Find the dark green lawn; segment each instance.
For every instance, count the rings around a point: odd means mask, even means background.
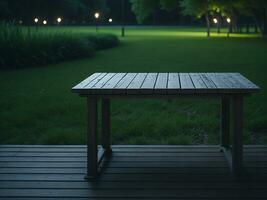
[[[215,33],[212,38],[205,38],[205,32],[199,29],[165,28],[132,28],[127,32],[128,36],[122,40],[121,46],[114,49],[98,52],[96,56],[92,58],[42,67],[31,68],[22,70],[0,71],[0,85],[1,89],[0,102],[0,143],[25,144],[85,144],[85,100],[70,92],[70,88],[94,72],[222,72],[240,72],[262,87],[262,92],[247,99],[245,103],[245,143],[267,143],[267,40],[256,36],[242,35],[236,35],[231,38],[226,38],[224,33],[220,38]],[[183,99],[175,101],[149,100],[117,100],[112,102],[112,132],[114,144],[213,144],[218,143],[220,101],[214,100],[197,100]],[[94,28],[50,28],[49,31],[66,31],[70,30],[78,34],[86,34],[90,32],[94,32]],[[100,32],[111,32],[119,35],[119,28],[101,28]]]

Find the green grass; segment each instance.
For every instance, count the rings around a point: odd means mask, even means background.
[[[94,58],[85,59],[37,68],[32,68],[20,70],[0,71],[1,96],[0,101],[1,108],[0,113],[0,143],[25,144],[85,144],[86,126],[85,99],[71,93],[70,88],[94,72],[205,72],[240,72],[256,83],[262,88],[262,92],[249,97],[245,102],[245,143],[259,144],[263,143],[267,144],[267,81],[266,77],[267,69],[267,40],[254,35],[234,35],[230,38],[226,38],[226,33],[220,35],[214,34],[212,38],[206,38],[204,29],[172,28],[132,28],[127,31],[127,37],[122,39],[122,45],[117,48],[98,52]],[[219,117],[220,107],[218,99],[204,100],[180,99],[173,101],[139,99],[131,100],[116,100],[112,101],[112,135],[114,144],[217,144],[219,139]],[[71,31],[77,34],[86,34],[95,32],[94,28],[76,28],[49,28],[42,31]],[[113,33],[119,35],[119,28],[100,28],[100,33]]]

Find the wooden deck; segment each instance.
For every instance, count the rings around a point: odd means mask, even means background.
[[[246,146],[244,150],[244,156],[245,172],[243,176],[239,181],[231,175],[223,154],[218,150],[218,146],[113,146],[114,153],[110,161],[104,163],[103,172],[97,181],[87,182],[83,179],[86,172],[86,146],[21,146],[0,145],[0,199],[91,199],[115,199],[122,200],[129,199],[133,200],[138,199],[179,199],[183,200],[187,199],[239,199],[246,200],[267,199],[267,146]]]

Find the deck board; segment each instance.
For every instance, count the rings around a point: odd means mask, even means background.
[[[244,151],[244,160],[245,172],[240,180],[235,179],[231,174],[222,153],[216,145],[212,146],[159,146],[155,145],[147,146],[142,145],[140,146],[133,145],[125,146],[113,146],[114,153],[110,161],[104,163],[104,167],[101,175],[98,180],[87,182],[83,179],[86,168],[86,147],[83,145],[59,146],[47,145],[0,145],[0,199],[107,199],[129,199],[133,200],[140,199],[185,199],[189,200],[204,199],[248,199],[267,199],[267,146],[245,146]]]

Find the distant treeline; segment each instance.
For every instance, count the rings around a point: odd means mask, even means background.
[[[109,17],[113,19],[112,24],[118,25],[123,23],[128,24],[135,24],[140,23],[148,25],[201,25],[205,24],[209,27],[212,25],[214,16],[218,19],[218,26],[227,25],[225,18],[230,16],[231,20],[232,29],[240,32],[242,27],[246,27],[246,30],[249,31],[249,27],[253,26],[257,32],[257,29],[266,35],[267,29],[267,0],[52,0],[0,0],[0,20],[14,21],[26,25],[30,25],[34,24],[34,18],[44,19],[48,21],[48,25],[56,24],[56,19],[59,17],[63,18],[62,24],[70,25],[95,24],[94,13],[99,12],[101,16],[97,23],[108,24]]]

